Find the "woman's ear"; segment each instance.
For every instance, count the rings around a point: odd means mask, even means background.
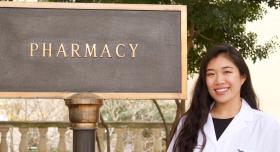
[[[241,75],[241,85],[243,85],[243,84],[246,80],[247,76],[246,78],[246,75]]]

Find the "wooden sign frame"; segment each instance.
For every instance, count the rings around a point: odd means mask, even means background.
[[[164,93],[160,92],[156,93],[149,93],[143,92],[139,93],[115,92],[97,92],[99,93],[91,92],[0,92],[0,98],[52,98],[65,99],[75,94],[79,94],[86,93],[94,94],[98,96],[102,99],[187,99],[187,38],[187,10],[186,6],[180,5],[159,5],[137,4],[103,4],[97,3],[99,4],[93,3],[51,3],[47,2],[41,3],[33,3],[11,2],[0,2],[0,9],[3,8],[45,8],[78,9],[95,9],[100,10],[98,9],[107,10],[105,9],[114,10],[141,10],[146,11],[144,10],[151,11],[176,11],[181,13],[181,58],[181,92],[175,93]]]

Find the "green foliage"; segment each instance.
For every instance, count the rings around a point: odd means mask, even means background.
[[[266,11],[262,6],[265,4],[270,7],[279,8],[280,4],[280,0],[77,0],[74,2],[85,2],[108,3],[130,3],[161,4],[174,4],[187,5],[188,15],[188,70],[191,74],[197,72],[202,57],[207,49],[216,44],[223,43],[229,43],[238,49],[246,59],[249,58],[255,62],[262,59],[267,58],[269,54],[271,54],[277,45],[275,39],[273,39],[263,45],[258,45],[256,40],[257,36],[254,32],[246,33],[245,28],[245,24],[248,22],[257,20],[262,18]],[[53,1],[62,1],[60,0],[50,0]],[[61,0],[65,2],[69,0]]]
[[[216,44],[221,43],[230,43],[235,47],[239,49],[244,58],[248,58],[254,61],[260,60],[268,57],[269,54],[272,53],[276,46],[275,40],[270,40],[272,41],[266,43],[262,46],[257,44],[257,37],[256,33],[246,33],[245,29],[245,25],[248,21],[252,21],[256,20],[261,19],[265,11],[262,7],[261,2],[270,2],[269,6],[279,7],[279,2],[273,1],[253,1],[231,0],[233,1],[225,0],[212,1],[185,1],[188,6],[188,21],[189,39],[193,42],[189,43],[193,46],[189,46],[188,55],[189,72],[192,73],[197,72],[201,59],[204,54],[206,49],[211,47]]]

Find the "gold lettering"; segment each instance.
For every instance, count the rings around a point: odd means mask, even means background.
[[[81,57],[78,52],[79,50],[79,45],[77,44],[72,44],[71,47],[72,45],[71,49],[72,47],[72,56],[70,57],[74,57],[76,53],[76,56]]]
[[[89,58],[90,56],[91,58],[93,53],[93,57],[97,57],[96,54],[96,44],[93,44],[91,48],[90,48],[89,44],[86,44],[86,49],[85,56],[83,57],[88,57],[89,54]]]
[[[106,53],[108,58],[112,58],[110,54],[110,52],[108,48],[107,44],[105,44],[101,55],[99,56],[102,57],[103,57],[104,53]]]
[[[38,51],[38,44],[36,43],[30,43],[30,56],[34,56],[34,53],[37,49]]]
[[[136,56],[136,50],[138,46],[138,44],[135,44],[135,47],[133,47],[133,44],[129,44],[130,47],[132,52],[132,56],[130,57],[135,58]]]
[[[57,57],[65,57],[63,58],[69,57],[76,58],[74,57],[95,58],[112,58],[112,54],[110,53],[113,53],[114,58],[121,58],[128,57],[135,58],[139,44],[133,43],[117,43],[113,49],[109,47],[110,45],[106,43],[103,45],[101,45],[101,48],[97,47],[98,44],[94,43],[85,43],[83,47],[82,46],[81,48],[79,43],[62,44],[64,43],[56,44],[46,42],[42,43],[29,43],[29,50],[28,55],[31,57],[35,56],[39,56],[43,57],[50,58],[54,56]],[[112,49],[116,52],[110,52],[113,51]],[[79,49],[82,48],[83,50]],[[130,54],[131,51],[131,56]]]
[[[64,43],[60,44],[59,50],[58,51],[56,55],[56,57],[58,57],[60,53],[63,53],[64,57],[68,57],[68,56],[65,51],[63,44]]]
[[[121,45],[124,49],[125,47],[125,45],[123,44],[118,44],[116,47],[116,55],[121,58],[124,57],[125,57],[125,53],[122,54],[124,55],[120,55],[119,52],[119,48]]]
[[[52,47],[51,43],[48,43],[48,48],[46,48],[46,43],[43,43],[43,57],[46,57],[46,51],[48,51],[48,57],[51,57],[52,55],[52,51],[51,53],[52,49],[51,47]]]

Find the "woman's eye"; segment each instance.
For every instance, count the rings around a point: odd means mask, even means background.
[[[213,76],[215,74],[213,73],[208,73],[205,75],[209,76]]]
[[[232,71],[225,71],[226,74],[232,73]]]

